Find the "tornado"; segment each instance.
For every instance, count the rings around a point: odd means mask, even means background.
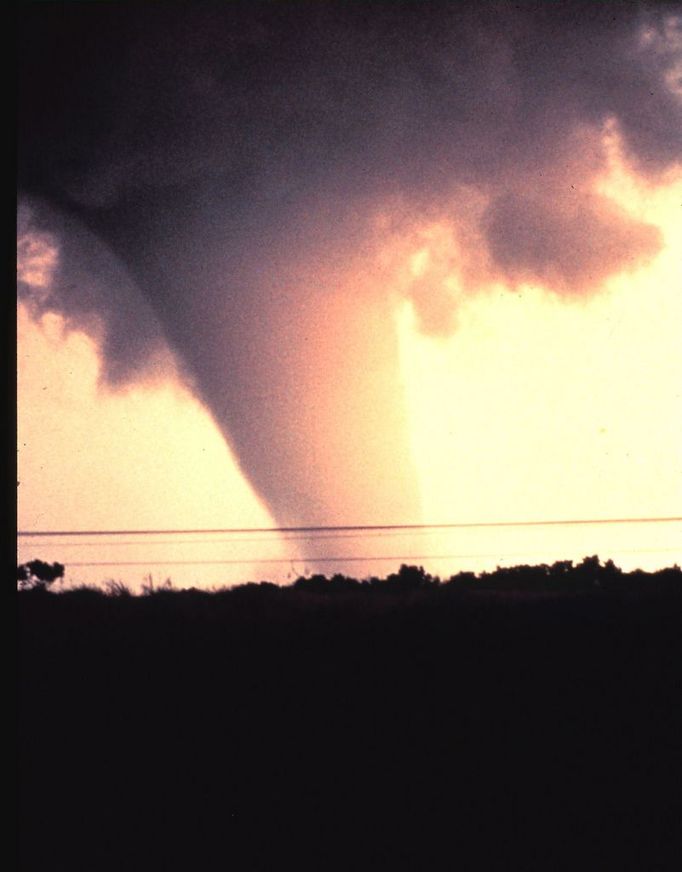
[[[421,329],[437,337],[455,329],[457,299],[497,282],[512,290],[526,281],[567,297],[597,292],[608,277],[652,258],[662,244],[657,230],[625,214],[599,193],[595,183],[606,164],[605,130],[613,130],[634,170],[654,182],[682,161],[682,13],[677,3],[586,3],[199,2],[190,4],[23,4],[19,14],[18,225],[20,244],[45,239],[58,250],[58,264],[42,294],[20,280],[19,295],[35,314],[58,311],[72,328],[98,331],[104,381],[113,390],[142,377],[158,349],[170,349],[186,383],[211,413],[248,479],[281,526],[414,523],[421,520],[398,357],[395,310],[401,300],[410,302]],[[410,270],[428,227],[444,228],[442,245],[430,250],[425,270]]]

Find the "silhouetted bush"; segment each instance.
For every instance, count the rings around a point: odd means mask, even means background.
[[[127,597],[132,596],[132,592],[130,588],[121,581],[109,580],[104,585],[104,589],[107,595],[114,597]]]

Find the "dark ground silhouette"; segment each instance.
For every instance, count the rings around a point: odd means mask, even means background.
[[[464,573],[445,584],[409,566],[384,581],[357,582],[344,576],[303,578],[289,588],[255,584],[220,592],[158,590],[145,596],[83,590],[56,594],[42,588],[19,592],[19,684],[20,868],[24,870],[273,870],[282,868],[582,870],[679,868],[681,755],[682,573],[677,569],[627,575],[592,558],[575,567],[568,563],[503,570],[478,578]]]

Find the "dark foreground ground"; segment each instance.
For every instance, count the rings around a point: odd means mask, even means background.
[[[665,584],[564,587],[560,590],[480,590],[462,585],[328,589],[314,584],[286,590],[255,586],[220,594],[160,592],[142,597],[26,592],[19,594],[20,869],[50,872],[128,870],[431,869],[654,870],[680,869],[682,592],[672,573]]]

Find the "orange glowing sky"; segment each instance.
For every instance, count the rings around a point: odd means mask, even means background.
[[[682,345],[678,339],[682,320],[682,172],[655,186],[638,181],[616,158],[599,188],[635,217],[658,226],[664,235],[665,246],[650,264],[609,279],[601,291],[586,297],[565,298],[525,284],[513,292],[495,285],[458,301],[455,332],[448,336],[426,336],[417,329],[412,303],[396,303],[395,322],[400,342],[401,378],[407,398],[412,451],[422,499],[413,520],[428,523],[678,516],[682,514]],[[269,527],[275,523],[248,484],[209,414],[180,382],[170,364],[149,381],[114,393],[98,385],[99,358],[96,340],[79,332],[64,333],[62,317],[48,314],[37,324],[20,304],[18,315],[18,529],[43,530]],[[497,564],[575,559],[595,553],[626,568],[657,568],[682,560],[681,523],[632,526],[457,530],[448,534],[375,538],[358,543],[358,555],[460,555],[446,560],[419,560],[432,572],[491,569]],[[87,543],[65,536],[51,543],[20,540],[19,559],[62,560],[74,582],[116,578],[135,583],[150,571],[156,580],[171,576],[176,584],[214,584],[265,577],[280,581],[313,567],[299,560],[298,542],[253,536],[234,542],[218,537],[189,537],[138,544]],[[437,257],[443,228],[428,226],[405,249],[405,269],[418,278]],[[396,566],[389,561],[335,566],[357,576],[390,572]],[[76,563],[128,561],[131,565],[76,567]],[[244,561],[196,566],[162,561]],[[34,258],[49,272],[50,246]],[[27,279],[39,287],[45,276],[39,270]]]

